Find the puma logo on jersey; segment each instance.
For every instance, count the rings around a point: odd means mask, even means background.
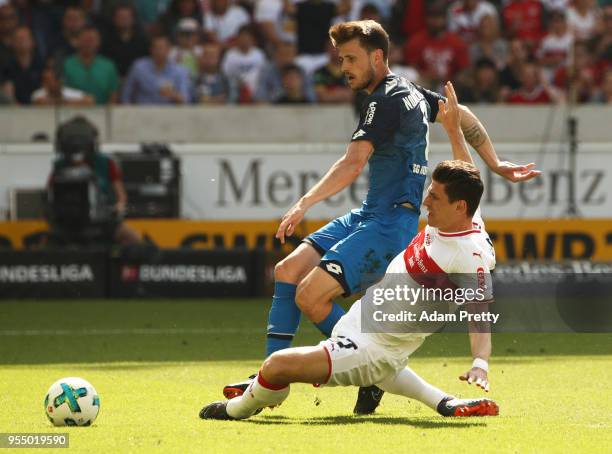
[[[473,252],[473,256],[477,256],[481,258],[482,260],[482,256],[481,253]]]
[[[359,129],[357,132],[356,131],[352,137],[353,140],[358,138],[366,134],[362,129]]]

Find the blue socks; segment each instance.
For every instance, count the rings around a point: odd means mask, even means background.
[[[269,312],[267,331],[266,350],[266,357],[279,350],[289,348],[300,323],[301,312],[295,302],[295,297],[297,285],[281,282],[275,282],[275,287],[272,305]]]
[[[331,312],[329,314],[325,319],[315,325],[321,332],[325,337],[329,338],[334,327],[338,321],[345,313],[344,309],[336,303],[333,303]]]

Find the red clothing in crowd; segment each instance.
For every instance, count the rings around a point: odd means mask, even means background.
[[[536,0],[516,0],[509,3],[503,8],[502,13],[505,29],[508,30],[511,36],[530,41],[536,42],[540,40],[544,34],[543,23],[543,6],[541,2]]]
[[[538,86],[533,91],[529,92],[520,89],[512,92],[507,99],[507,102],[513,104],[543,104],[552,102],[552,98],[550,96],[548,92],[543,86]]]
[[[406,44],[404,50],[405,60],[406,64],[416,67],[425,77],[434,77],[441,81],[451,80],[458,72],[469,65],[469,55],[467,46],[463,40],[457,35],[448,31],[437,37],[431,37],[427,31],[422,31],[411,38]]]
[[[411,36],[425,29],[426,28],[425,17],[425,0],[407,0],[402,23],[402,31],[405,36]]]

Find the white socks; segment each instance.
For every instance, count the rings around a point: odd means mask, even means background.
[[[267,383],[259,373],[244,393],[243,395],[232,399],[228,401],[226,409],[228,415],[237,419],[244,419],[250,417],[260,408],[275,406],[283,402],[289,394],[290,387],[287,385],[276,385]]]
[[[429,384],[415,373],[410,368],[406,367],[395,376],[388,379],[381,383],[377,384],[383,390],[390,393],[400,395],[417,400],[425,404],[436,411],[439,402],[448,395],[439,389]]]

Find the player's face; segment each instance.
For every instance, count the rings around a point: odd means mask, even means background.
[[[338,46],[338,52],[341,64],[341,68],[348,85],[352,90],[357,91],[365,89],[373,82],[375,75],[375,71],[373,61],[373,53],[369,53],[365,48],[360,45],[359,40],[356,38]]]
[[[459,201],[455,202],[450,202],[447,195],[443,184],[433,181],[427,189],[427,191],[423,204],[428,212],[428,223],[431,227],[435,227],[444,231],[447,226],[455,225],[459,212],[458,207]]]

